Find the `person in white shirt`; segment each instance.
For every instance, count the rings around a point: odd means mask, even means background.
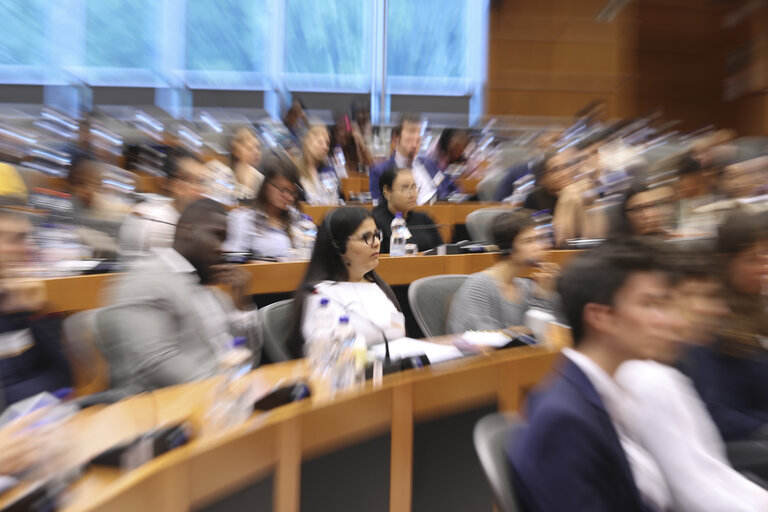
[[[386,338],[391,340],[405,336],[404,317],[392,290],[373,270],[378,266],[382,232],[377,228],[370,211],[357,207],[346,207],[329,212],[319,230],[311,259],[302,282],[295,295],[295,314],[294,331],[289,342],[289,351],[293,357],[302,357],[305,343],[311,343],[314,333],[332,328],[341,316],[348,316],[351,325],[357,333],[363,335],[368,345],[380,343]],[[325,307],[320,304],[324,298],[329,302]]]
[[[121,226],[118,239],[121,258],[129,260],[150,254],[151,248],[172,246],[179,216],[186,207],[203,195],[206,183],[208,170],[193,154],[180,150],[176,150],[167,156],[167,178],[166,182],[168,197],[150,194],[145,201],[136,205],[132,211],[124,220]]]
[[[623,363],[616,374],[616,380],[632,396],[631,405],[627,412],[634,418],[632,422],[637,441],[652,455],[658,464],[670,489],[674,510],[684,512],[747,512],[768,509],[768,491],[757,485],[732,468],[728,460],[724,443],[716,426],[690,379],[673,366],[678,358],[671,352],[656,360],[636,360]],[[694,344],[709,344],[714,342],[713,328],[729,311],[722,295],[722,285],[712,274],[712,261],[687,254],[680,266],[681,277],[675,287],[675,292],[687,319],[687,328],[683,338]]]
[[[300,234],[298,224],[300,217],[296,204],[299,192],[298,178],[296,167],[287,155],[274,154],[267,157],[264,162],[265,179],[257,197],[253,208],[237,208],[228,214],[228,237],[223,250],[230,252],[251,252],[257,256],[280,259],[289,257],[293,249],[299,247]]]

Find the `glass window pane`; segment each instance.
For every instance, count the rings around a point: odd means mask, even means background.
[[[387,44],[387,63],[388,75],[396,76],[445,77],[464,77],[466,72],[466,49],[467,41],[466,16],[467,0],[389,0]]]
[[[336,75],[361,75],[367,72],[370,57],[365,36],[365,26],[371,23],[366,17],[369,13],[370,2],[362,0],[287,0],[286,9],[286,64],[285,68],[288,73],[302,73]]]
[[[87,7],[86,36],[86,66],[93,67],[132,68],[151,69],[155,68],[158,45],[158,35],[157,24],[159,15],[158,7],[161,3],[154,0],[88,0]]]
[[[266,67],[266,52],[268,48],[269,26],[269,14],[266,0],[187,0],[186,7],[186,69],[202,71],[239,71],[243,72],[264,71]]]
[[[3,33],[0,39],[0,65],[14,65],[43,66],[46,62],[46,36],[47,4],[46,0],[1,0],[0,5],[0,17],[3,21]]]

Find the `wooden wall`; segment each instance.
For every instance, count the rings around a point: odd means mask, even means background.
[[[488,112],[495,115],[571,116],[592,99],[606,99],[609,118],[641,115],[656,107],[664,108],[667,118],[682,120],[684,129],[694,129],[709,123],[733,127],[738,122],[733,113],[735,105],[724,102],[723,89],[727,49],[723,42],[722,16],[732,5],[726,7],[706,0],[636,0],[624,8],[612,23],[601,23],[594,19],[609,0],[495,0],[492,4],[490,30],[488,92]]]

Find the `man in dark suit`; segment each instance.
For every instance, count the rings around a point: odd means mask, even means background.
[[[374,200],[381,199],[381,194],[379,184],[379,180],[382,174],[394,164],[398,168],[411,168],[420,148],[421,142],[421,117],[415,114],[406,114],[401,114],[398,126],[393,129],[392,136],[395,140],[395,150],[390,159],[371,168],[369,176],[369,190]]]
[[[637,511],[664,510],[672,504],[669,492],[661,472],[652,457],[634,440],[628,398],[612,378],[620,363],[632,359],[658,359],[675,351],[681,318],[671,306],[671,289],[658,248],[650,242],[630,239],[621,241],[610,241],[578,259],[568,266],[559,284],[564,313],[573,330],[574,349],[566,349],[548,383],[531,394],[527,403],[528,427],[519,438],[509,440],[507,451],[513,470],[513,486],[525,510],[538,512],[561,511]]]

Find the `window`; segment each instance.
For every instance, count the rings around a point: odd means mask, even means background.
[[[358,0],[287,0],[286,7],[285,40],[285,73],[289,88],[300,89],[304,87],[363,90],[369,87],[371,53],[370,48],[371,2]]]
[[[159,48],[158,25],[160,12],[158,8],[160,3],[153,0],[87,0],[85,34],[85,66],[92,69],[88,70],[86,76],[89,83],[100,85],[131,85],[131,82],[148,82],[140,85],[150,85],[158,65],[157,53]],[[131,69],[143,71],[143,73],[130,73]]]
[[[185,55],[187,83],[192,86],[253,86],[256,76],[266,72],[269,46],[270,22],[267,0],[186,0],[186,48]]]
[[[388,88],[392,92],[403,93],[427,91],[434,89],[455,89],[457,93],[465,92],[464,79],[467,75],[467,0],[420,0],[416,2],[409,0],[389,0],[387,35],[387,60]]]
[[[0,39],[0,65],[23,66],[44,66],[46,62],[46,22],[47,2],[43,0],[3,0],[0,4],[0,17],[3,21],[3,33]]]

